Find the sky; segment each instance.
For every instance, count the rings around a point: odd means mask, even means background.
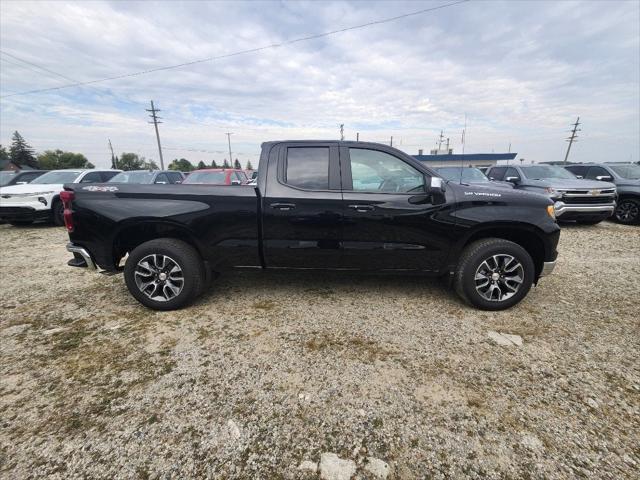
[[[638,161],[640,157],[640,1],[562,1],[506,2],[474,0],[419,14],[317,38],[175,68],[85,85],[27,94],[20,93],[119,76],[264,47],[452,3],[457,0],[422,1],[286,2],[37,2],[1,0],[0,9],[0,144],[8,146],[15,129],[39,152],[59,148],[83,154],[98,167],[110,166],[109,138],[117,154],[130,151],[159,162],[155,134],[146,112],[151,99],[161,111],[160,135],[166,163],[181,156],[195,163],[229,158],[226,132],[231,132],[232,157],[256,165],[262,141],[292,139],[339,139],[341,123],[347,139],[390,143],[411,155],[434,148],[441,129],[456,153],[462,153],[462,130],[467,124],[464,153],[517,152],[519,158],[534,162],[564,159],[570,127],[579,115],[581,123],[578,142],[572,147],[570,161]]]

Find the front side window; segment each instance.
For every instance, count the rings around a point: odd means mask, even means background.
[[[91,172],[87,174],[82,178],[80,183],[100,183],[103,181],[99,172]]]
[[[159,184],[169,184],[169,180],[166,174],[165,173],[162,173],[158,174],[154,183]]]
[[[597,177],[600,176],[604,176],[611,177],[611,175],[604,168],[596,166],[597,167],[590,167],[585,177],[586,179],[590,179],[597,180],[596,176]]]
[[[489,172],[489,178],[493,180],[503,180],[505,172],[506,172],[506,167],[493,167]]]
[[[329,147],[289,147],[287,150],[287,157],[285,177],[285,183],[292,186],[304,189],[313,190],[327,190],[329,186]]]
[[[379,151],[366,149],[350,148],[349,153],[353,186],[352,191],[369,192],[396,193],[409,193],[424,190],[424,175],[413,167],[395,156]]]

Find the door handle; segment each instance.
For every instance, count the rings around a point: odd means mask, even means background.
[[[276,209],[286,211],[294,209],[296,205],[292,203],[274,203],[270,204],[270,207]]]
[[[375,207],[372,205],[363,205],[355,204],[353,205],[349,205],[348,208],[355,210],[359,212],[365,212],[373,210]]]

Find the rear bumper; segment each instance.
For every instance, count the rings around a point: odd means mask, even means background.
[[[573,219],[589,217],[601,217],[606,218],[612,215],[615,209],[615,203],[582,205],[578,204],[566,204],[558,200],[554,205],[557,219]]]
[[[48,220],[51,216],[51,210],[41,210],[26,206],[2,206],[0,209],[0,220],[5,222],[20,221],[25,221]]]
[[[543,263],[543,267],[539,276],[542,277],[550,275],[554,270],[556,265],[556,261],[554,260],[555,261],[545,262]]]
[[[93,270],[96,270],[96,265],[91,256],[89,252],[84,248],[69,242],[66,247],[67,251],[68,251],[74,254],[74,259],[70,260],[68,264],[71,266],[80,267],[86,267]]]

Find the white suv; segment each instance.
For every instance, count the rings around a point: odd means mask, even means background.
[[[52,220],[57,225],[64,225],[62,202],[58,199],[65,183],[104,183],[121,171],[119,170],[71,169],[64,170],[52,170],[35,179],[31,183],[0,188],[0,221],[5,221],[15,225],[28,225],[37,220]]]

